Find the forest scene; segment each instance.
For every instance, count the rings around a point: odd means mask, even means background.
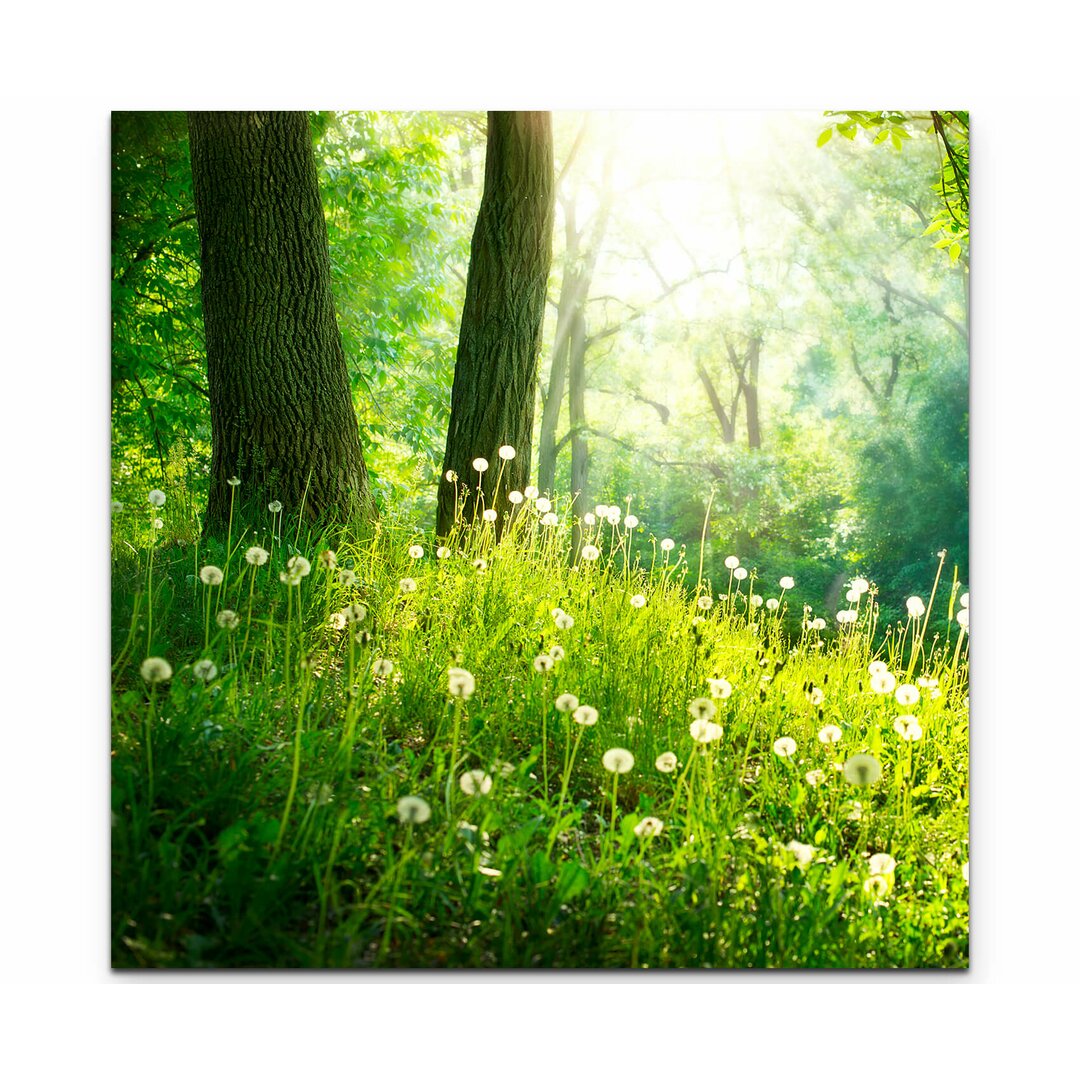
[[[111,961],[114,968],[964,969],[968,967],[968,651],[969,117],[965,111],[113,112],[111,137]]]

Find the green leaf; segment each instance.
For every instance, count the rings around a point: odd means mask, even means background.
[[[576,862],[569,862],[564,864],[559,876],[556,888],[556,894],[559,902],[564,903],[575,897],[585,890],[589,882],[589,874],[582,865]]]
[[[958,261],[962,251],[961,246],[958,242],[953,242],[949,249],[949,254],[951,262],[954,264]]]
[[[817,139],[817,147],[822,147],[831,139],[833,132],[833,128],[830,127],[823,130],[819,135]]]

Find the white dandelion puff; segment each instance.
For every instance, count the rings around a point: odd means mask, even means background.
[[[372,671],[375,676],[384,677],[389,677],[395,668],[393,662],[385,658],[381,658],[374,661],[372,665]]]
[[[399,588],[402,594],[406,594],[414,592],[417,590],[417,582],[410,577],[406,577],[399,580]]]
[[[703,594],[697,597],[697,607],[701,610],[706,611],[712,608],[713,604],[713,600],[708,594]]]
[[[459,786],[465,794],[471,796],[488,794],[492,787],[492,778],[485,771],[478,769],[474,769],[463,773],[459,779]]]
[[[448,671],[448,691],[450,695],[467,701],[473,694],[475,690],[475,677],[465,669],[457,667],[451,667]]]
[[[964,631],[968,630],[969,626],[969,608],[964,607],[957,611],[955,617],[957,622]]]
[[[740,566],[740,559],[735,555],[730,555],[724,559],[724,563],[725,567],[731,570],[734,570]]]
[[[536,486],[530,485],[524,489],[524,497],[528,500],[535,500],[539,495],[539,490]]]
[[[587,544],[581,548],[581,558],[585,561],[591,562],[597,560],[601,554],[599,550],[595,545]]]
[[[827,745],[833,744],[839,741],[842,737],[842,731],[839,726],[830,724],[822,727],[818,732],[817,736],[820,742]]]
[[[358,579],[356,573],[351,569],[345,568],[338,571],[338,583],[344,587],[351,587],[355,585]]]
[[[610,772],[618,774],[628,773],[633,767],[635,758],[629,750],[619,747],[613,747],[606,751],[602,758],[603,767]]]
[[[479,473],[482,474],[489,468],[489,463],[484,457],[478,457],[472,460],[472,468]]]
[[[396,809],[400,822],[408,824],[422,824],[431,818],[431,807],[422,797],[409,795],[399,798],[396,804]]]
[[[508,497],[509,502],[514,505],[520,505],[524,500],[523,493],[517,490],[513,490],[509,492]]]
[[[199,574],[200,579],[205,585],[212,586],[217,586],[221,584],[224,579],[223,571],[217,566],[208,564],[201,568]]]
[[[706,744],[720,739],[723,735],[723,726],[706,719],[696,719],[690,725],[689,731],[692,739],[700,744]]]
[[[786,590],[794,589],[795,583],[793,577],[789,575],[780,578],[779,583],[780,588]]]
[[[573,693],[563,693],[556,698],[554,703],[557,710],[564,713],[573,713],[579,706],[579,700]]]
[[[903,741],[917,741],[922,738],[923,730],[916,717],[911,715],[902,715],[896,717],[893,724],[894,729]]]
[[[497,519],[497,510],[489,508],[483,511],[482,517],[485,522],[494,523]]]
[[[887,671],[877,673],[872,676],[870,682],[870,687],[873,692],[877,694],[888,694],[894,691],[897,684],[895,676],[891,672]]]
[[[514,447],[508,444],[504,444],[498,448],[498,455],[502,460],[507,461],[514,459],[516,456],[516,451]]]
[[[711,696],[718,699],[725,699],[731,696],[732,692],[732,685],[727,679],[721,678],[707,678]]]
[[[192,672],[195,677],[207,684],[217,677],[218,671],[216,664],[211,659],[201,659],[192,665]]]
[[[812,787],[817,787],[825,781],[826,775],[824,771],[820,769],[807,771],[804,778],[806,783]]]
[[[279,500],[274,500],[269,503],[267,507],[268,511],[273,514],[277,514],[281,512],[283,508],[282,504]]]
[[[543,497],[536,497],[534,504],[537,511],[542,514],[549,512],[552,508],[552,504],[549,498]]]
[[[697,720],[711,720],[716,714],[716,704],[709,698],[703,697],[699,697],[694,699],[689,703],[688,708],[689,714]]]
[[[636,515],[631,514],[627,514],[623,522],[625,527],[630,530],[636,528],[640,522]]]
[[[740,581],[745,580],[748,576],[748,572],[745,567],[739,566],[733,572],[734,580]]]
[[[448,558],[451,553],[449,548],[445,546],[440,546],[436,551],[436,558],[440,560]]]
[[[647,816],[642,818],[634,828],[635,835],[641,838],[649,838],[659,835],[663,829],[663,822],[659,819],[653,816]]]
[[[148,501],[151,506],[158,508],[164,506],[166,499],[165,493],[159,489],[152,489],[147,496]]]
[[[237,629],[240,623],[240,617],[236,612],[230,609],[222,609],[217,613],[216,618],[217,625],[223,629],[231,631]]]
[[[540,673],[546,673],[552,670],[555,662],[553,657],[550,654],[542,653],[536,656],[533,661],[533,666],[536,671]]]
[[[779,600],[776,598],[769,598],[765,603],[766,608],[771,612],[775,612],[779,607]]]
[[[776,755],[782,758],[788,758],[794,755],[797,749],[797,745],[794,739],[786,736],[782,736],[773,742],[773,750]]]
[[[660,545],[661,550],[665,552],[669,552],[673,550],[675,546],[674,540],[670,538],[665,538],[661,540]]]
[[[570,630],[574,625],[574,620],[572,616],[565,612],[560,610],[558,614],[554,617],[554,621],[557,628],[561,630]]]
[[[861,595],[869,591],[870,583],[864,578],[855,578],[851,583],[851,589],[860,595]]]
[[[868,666],[868,671],[871,677],[876,675],[883,674],[888,672],[888,666],[883,661],[877,660],[871,662]]]
[[[860,753],[852,756],[845,762],[843,772],[846,781],[854,785],[864,786],[876,783],[881,777],[882,771],[880,762],[870,754]]]
[[[642,594],[636,594],[630,598],[630,605],[636,608],[643,608],[647,602],[646,597]]]
[[[792,840],[786,845],[786,849],[794,856],[797,863],[800,867],[807,867],[813,860],[815,849],[813,846]]]
[[[660,754],[655,761],[655,766],[658,771],[669,774],[675,771],[678,765],[677,755],[671,751],[667,751]]]
[[[409,557],[414,560],[417,560],[422,558],[424,554],[424,548],[418,544],[414,544],[409,547],[408,552]]]
[[[895,698],[900,705],[907,706],[913,705],[919,701],[920,697],[919,689],[915,685],[905,683],[897,687],[895,691]]]
[[[593,707],[588,705],[582,704],[575,709],[572,714],[572,719],[581,726],[591,726],[595,725],[598,719],[598,711]]]
[[[906,605],[907,611],[910,617],[918,619],[924,615],[926,610],[925,605],[921,598],[917,596],[911,596],[906,601]]]
[[[564,648],[558,644],[553,644],[549,649],[549,654],[554,661],[560,661],[565,658],[566,653]]]
[[[172,679],[173,670],[168,661],[160,657],[147,657],[140,666],[140,673],[143,680],[152,685]]]

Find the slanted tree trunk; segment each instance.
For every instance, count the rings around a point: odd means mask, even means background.
[[[758,380],[760,360],[761,337],[753,337],[749,342],[745,361],[746,375],[743,382],[743,393],[745,398],[748,445],[751,449],[758,449],[762,446],[758,391]]]
[[[201,280],[211,414],[212,470],[207,526],[213,528],[229,518],[231,476],[241,479],[240,497],[279,500],[286,510],[310,515],[369,516],[373,511],[344,355],[331,293],[328,243],[307,116],[304,112],[193,112],[189,114],[191,165],[201,249]]]
[[[476,496],[481,489],[483,507],[496,509],[501,527],[509,490],[525,488],[529,479],[539,354],[552,245],[554,169],[551,118],[548,112],[489,112],[484,191],[473,236],[451,399],[451,412],[438,499],[437,531],[444,536],[452,527],[456,505],[469,521],[478,507]],[[517,456],[502,466],[496,451],[503,444],[513,445]],[[481,478],[471,465],[478,456],[488,460],[491,466]],[[447,473],[458,476],[457,485],[447,479]]]

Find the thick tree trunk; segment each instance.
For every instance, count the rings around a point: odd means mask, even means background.
[[[509,490],[525,488],[529,480],[539,354],[552,246],[554,173],[551,118],[548,112],[491,112],[488,116],[488,138],[484,190],[473,237],[451,399],[451,413],[438,500],[437,532],[444,535],[452,528],[456,506],[471,521],[481,487],[483,507],[497,510],[501,527]],[[513,445],[517,456],[504,464],[497,456],[499,446]],[[491,468],[480,476],[471,465],[478,456],[488,460]],[[447,479],[448,472],[457,477],[457,484]]]
[[[280,501],[287,512],[369,516],[373,511],[341,340],[331,293],[328,242],[306,112],[192,112],[189,116],[192,175],[201,247],[202,290],[212,427],[212,475],[207,524],[211,528],[228,518],[230,501],[229,477],[240,477],[239,497]]]

